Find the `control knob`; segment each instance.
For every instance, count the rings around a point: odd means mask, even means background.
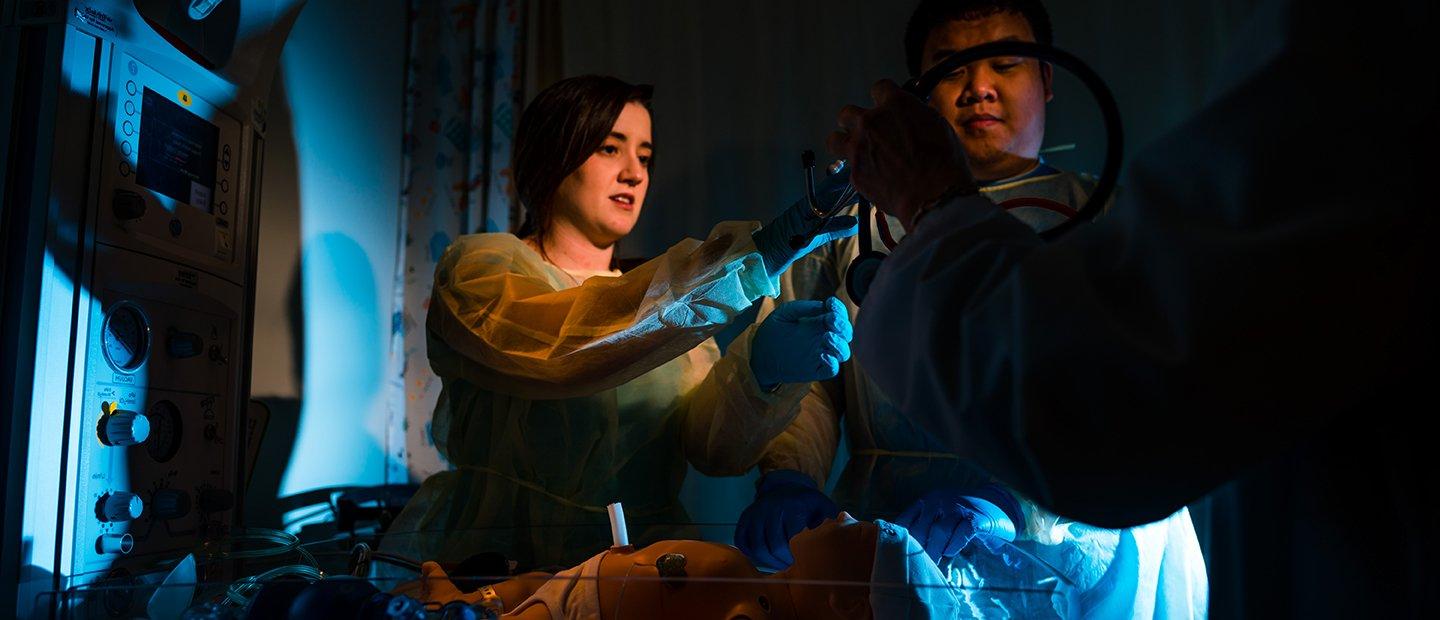
[[[148,418],[133,411],[115,409],[101,417],[99,429],[99,438],[102,443],[108,446],[120,447],[131,446],[144,442],[150,435],[150,422]]]
[[[176,489],[160,489],[155,492],[152,498],[152,515],[159,520],[172,520],[182,518],[190,512],[191,503],[189,494],[184,491]]]
[[[167,331],[167,351],[171,357],[179,359],[194,357],[200,355],[204,349],[203,340],[199,334],[172,329]]]
[[[122,189],[116,189],[112,201],[112,210],[117,219],[124,220],[135,220],[143,217],[146,211],[145,199],[139,193]]]
[[[96,509],[103,521],[112,522],[130,521],[139,518],[143,511],[143,502],[138,495],[124,491],[115,491],[102,496]]]

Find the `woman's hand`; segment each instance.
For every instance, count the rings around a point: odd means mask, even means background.
[[[839,215],[832,218],[811,238],[807,238],[821,219],[813,214],[807,201],[803,199],[798,201],[765,226],[751,234],[754,242],[763,259],[768,274],[772,277],[778,277],[796,260],[827,243],[855,235],[858,231],[858,217],[846,215]],[[792,242],[797,239],[804,243],[798,247]]]
[[[847,310],[837,298],[832,297],[824,301],[794,301],[781,304],[757,329],[752,341],[750,366],[758,384],[767,389],[782,383],[805,383],[832,378],[838,373],[840,365],[850,357],[850,342],[853,331]]]

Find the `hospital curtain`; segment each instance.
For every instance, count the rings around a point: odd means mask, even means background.
[[[403,175],[399,209],[401,246],[394,277],[395,314],[392,318],[391,347],[404,388],[392,394],[388,444],[391,481],[419,480],[446,467],[430,439],[429,423],[440,388],[426,357],[425,324],[435,265],[445,248],[460,234],[513,230],[523,215],[513,203],[509,174],[511,144],[526,89],[526,43],[536,2],[524,0],[410,0],[407,13],[408,43],[404,97]]]

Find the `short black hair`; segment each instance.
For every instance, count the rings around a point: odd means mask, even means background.
[[[979,19],[1003,12],[1019,14],[1027,21],[1038,43],[1053,45],[1053,30],[1048,12],[1040,0],[921,0],[907,23],[904,38],[907,66],[912,77],[920,75],[924,60],[922,57],[926,41],[935,28],[951,21],[962,21]]]

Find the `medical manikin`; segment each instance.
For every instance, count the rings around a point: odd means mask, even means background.
[[[531,573],[471,592],[461,592],[436,563],[422,565],[422,579],[401,589],[431,606],[460,601],[502,611],[505,618],[663,618],[694,616],[734,619],[849,618],[968,618],[963,593],[947,584],[940,571],[903,527],[882,521],[861,522],[843,512],[790,540],[795,562],[787,570],[767,575],[760,573],[738,549],[727,545],[693,540],[660,541],[639,549],[623,545],[601,552],[580,565],[557,574]]]

